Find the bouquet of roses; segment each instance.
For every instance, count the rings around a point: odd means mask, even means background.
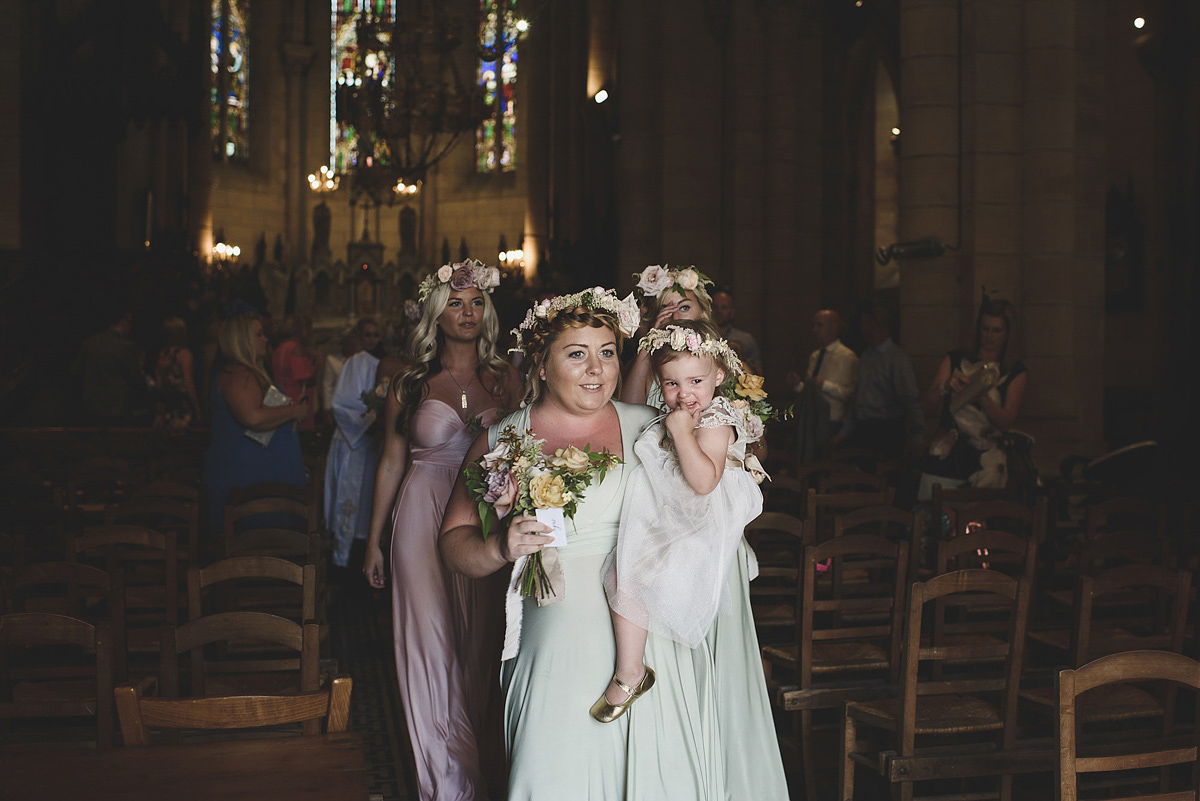
[[[763,376],[745,374],[729,376],[719,389],[719,394],[729,399],[734,409],[741,415],[746,433],[751,441],[761,440],[765,432],[765,424],[773,420],[788,420],[792,415],[792,407],[780,410],[773,407],[767,400],[767,394],[763,388],[764,380]]]
[[[390,385],[390,379],[381,380],[373,389],[363,391],[360,396],[360,399],[366,408],[364,416],[373,413],[376,415],[377,419],[382,417],[386,404],[386,397],[388,389]]]
[[[602,481],[608,469],[621,463],[621,459],[606,450],[595,452],[588,447],[559,449],[548,459],[542,451],[543,440],[537,439],[527,432],[519,433],[514,425],[508,425],[501,433],[493,450],[465,467],[464,473],[469,494],[478,505],[483,537],[487,538],[494,527],[520,514],[535,514],[538,509],[562,508],[564,518],[573,518],[579,501],[594,479]],[[521,595],[542,598],[551,592],[539,551],[526,561],[519,583]]]

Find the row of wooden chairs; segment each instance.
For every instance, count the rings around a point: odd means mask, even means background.
[[[804,543],[805,565],[794,575],[809,579],[798,584],[793,617],[778,622],[797,627],[794,642],[764,647],[764,662],[769,674],[778,666],[792,673],[794,684],[776,692],[781,707],[794,713],[809,790],[813,794],[812,710],[840,706],[847,698],[872,699],[897,693],[895,615],[903,606],[904,591],[917,576],[907,555],[918,546],[919,527],[913,515],[885,508],[857,511],[835,518],[835,536],[827,542],[813,545],[812,520],[797,522],[780,513],[766,515],[747,531],[752,540],[758,536],[757,525],[777,533],[788,529]],[[1044,510],[999,501],[966,509],[957,520],[958,537],[937,542],[936,575],[954,569],[986,567],[992,573],[1008,572],[1013,580],[1023,580],[1031,593]],[[1145,581],[1149,574],[1106,577],[1099,586],[1147,587],[1166,592],[1176,612],[1159,620],[1151,639],[1128,638],[1112,647],[1168,647],[1178,652],[1185,616],[1178,613],[1178,602],[1188,594],[1178,588],[1190,586],[1190,575],[1160,566],[1157,580]],[[1075,602],[1080,611],[1066,636],[1083,640],[1092,621],[1087,599],[1095,588],[1085,583],[1074,589],[1082,600]],[[974,616],[962,628],[977,635],[965,641],[994,649],[997,630],[1005,626]],[[1147,701],[1141,705],[1141,714],[1155,715],[1155,707]],[[1030,693],[1029,702],[1043,701],[1045,689]],[[951,630],[944,613],[937,614],[943,633]],[[862,591],[871,581],[878,585],[873,596]],[[1085,662],[1077,648],[1071,665]],[[989,612],[994,619],[999,611],[993,599]],[[824,630],[815,623],[823,615],[828,621]],[[857,584],[842,583],[853,574]],[[823,584],[824,599],[814,590]],[[849,564],[852,555],[859,557],[858,564]]]

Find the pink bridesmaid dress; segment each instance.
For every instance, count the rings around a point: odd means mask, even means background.
[[[452,407],[440,400],[428,399],[420,404],[412,419],[409,441],[410,461],[394,509],[391,553],[394,641],[398,681],[415,758],[420,798],[424,801],[487,799],[487,788],[480,769],[480,748],[476,733],[483,731],[489,699],[497,684],[502,618],[501,589],[488,596],[491,583],[469,579],[447,571],[439,557],[437,541],[446,503],[461,468],[464,456],[478,432],[470,430]],[[484,427],[496,420],[496,408],[481,414]]]

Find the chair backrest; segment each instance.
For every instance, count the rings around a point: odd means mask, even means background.
[[[772,479],[760,485],[764,498],[764,509],[773,512],[781,512],[797,516],[801,514],[804,501],[805,486],[797,479],[787,475],[772,475]]]
[[[911,755],[914,749],[917,697],[924,695],[955,695],[997,692],[1002,697],[997,707],[1002,722],[1001,739],[1004,748],[1015,743],[1017,696],[1028,616],[1030,593],[1029,584],[1023,579],[1015,579],[993,570],[968,569],[944,573],[924,582],[914,582],[909,597],[902,654],[901,691],[898,743],[901,755]],[[925,633],[933,624],[934,615],[925,615],[925,604],[941,601],[967,607],[977,604],[995,605],[1000,598],[1009,602],[1007,637],[965,638],[937,642]],[[980,668],[980,663],[1001,660],[1004,666],[998,673]],[[945,668],[938,679],[939,670],[926,671],[926,667]],[[953,668],[969,664],[969,670],[958,671]]]
[[[890,506],[894,503],[895,489],[889,487],[881,491],[820,493],[815,489],[808,489],[805,506],[805,519],[813,521],[815,541],[820,542],[833,537],[833,516],[861,508],[880,506]]]
[[[208,615],[165,630],[161,642],[162,660],[160,686],[165,696],[179,696],[178,654],[189,652],[191,667],[191,696],[200,698],[206,694],[206,679],[210,676],[253,676],[257,674],[285,674],[296,679],[295,683],[302,692],[316,691],[319,680],[319,626],[314,623],[300,624],[272,614],[254,611],[236,611]],[[227,657],[207,659],[205,646],[211,643],[240,644],[256,643],[277,646],[268,653],[230,649]]]
[[[316,517],[316,504],[285,497],[262,497],[236,504],[228,504],[224,511],[224,533],[226,538],[242,528],[260,528],[265,527],[288,528],[305,533],[319,530],[319,522]]]
[[[852,473],[861,472],[859,467],[847,462],[826,459],[801,463],[797,466],[796,477],[806,489],[816,489],[820,479],[828,476],[847,472]]]
[[[797,622],[799,651],[797,670],[800,689],[810,688],[813,682],[813,644],[837,642],[859,644],[877,641],[888,656],[889,675],[893,680],[898,675],[902,625],[907,586],[909,544],[904,541],[896,542],[870,534],[849,534],[806,547],[799,581]]]
[[[231,489],[229,505],[237,506],[248,501],[267,498],[286,498],[307,505],[313,501],[308,488],[282,482],[260,482],[244,487]]]
[[[1166,510],[1162,504],[1142,498],[1123,496],[1109,498],[1086,508],[1085,527],[1085,537],[1089,542],[1103,538],[1130,534],[1136,537],[1151,537],[1156,539],[1165,536]]]
[[[759,557],[760,561],[765,564],[785,564],[793,568],[798,567],[803,547],[807,544],[811,544],[811,533],[804,521],[784,512],[763,512],[744,527],[744,535]]]
[[[204,568],[190,568],[188,575],[188,620],[195,620],[203,616],[203,600],[204,590],[215,585],[230,584],[231,607],[238,607],[238,585],[244,588],[249,582],[257,586],[265,582],[284,582],[295,585],[295,622],[305,623],[316,619],[316,567],[312,564],[301,565],[277,557],[265,556],[237,556],[224,559]]]
[[[817,482],[816,489],[819,494],[828,494],[854,492],[884,492],[887,488],[887,480],[882,476],[855,469],[833,473],[820,477]]]
[[[157,531],[175,533],[178,547],[186,553],[193,564],[199,562],[199,504],[165,497],[152,497],[127,501],[123,503],[110,505],[105,508],[104,523],[109,526],[121,524],[142,526]]]
[[[918,514],[890,506],[871,506],[852,510],[834,517],[833,525],[834,539],[849,534],[873,534],[895,542],[907,542],[909,546],[907,588],[916,578],[922,563],[922,540],[923,532]]]
[[[1150,682],[1169,682],[1175,689],[1181,686],[1200,691],[1200,663],[1176,653],[1138,650],[1108,655],[1076,668],[1059,671],[1057,678],[1058,712],[1057,738],[1058,754],[1058,798],[1062,801],[1077,801],[1079,774],[1106,773],[1106,783],[1112,788],[1121,787],[1119,772],[1192,763],[1190,787],[1173,794],[1154,795],[1159,799],[1194,799],[1200,791],[1200,773],[1197,769],[1199,727],[1193,727],[1191,741],[1184,743],[1138,739],[1119,752],[1111,747],[1099,756],[1078,757],[1077,716],[1076,698],[1087,691],[1113,683]],[[1147,796],[1112,795],[1112,790],[1106,798],[1124,801]]]
[[[1159,649],[1177,653],[1182,652],[1186,632],[1188,608],[1191,590],[1191,572],[1154,565],[1126,565],[1105,571],[1096,576],[1081,576],[1076,584],[1071,640],[1070,663],[1078,667],[1098,657],[1118,651]],[[1113,604],[1105,604],[1110,599],[1115,599]]]
[[[261,555],[281,557],[302,564],[314,564],[320,566],[323,546],[319,532],[304,533],[290,529],[276,528],[247,528],[237,530],[222,539],[220,551],[226,557],[241,555]]]
[[[1032,586],[1037,566],[1038,539],[1008,532],[981,528],[971,530],[954,538],[939,541],[937,546],[936,573],[940,574],[954,570],[970,568],[995,569],[1014,577],[1024,577]]]
[[[111,631],[107,623],[94,624],[73,617],[49,613],[19,612],[0,616],[0,712],[0,718],[96,717],[98,748],[112,746],[113,712],[113,665]],[[47,689],[64,680],[70,681],[81,677],[94,678],[94,690],[79,695],[32,692],[23,692],[33,683]],[[57,650],[44,654],[39,653],[38,646],[74,646],[95,656],[85,670],[80,664],[67,661],[67,656]],[[23,650],[21,671],[17,672],[8,656],[9,649]]]
[[[200,493],[199,488],[191,484],[176,480],[160,479],[138,487],[134,488],[130,494],[131,500],[165,499],[195,504],[199,503]]]
[[[333,677],[328,688],[324,690],[286,695],[252,696],[223,696],[203,698],[176,699],[145,697],[140,686],[124,685],[115,690],[116,705],[124,742],[128,746],[143,746],[148,744],[150,728],[219,730],[252,728],[285,724],[317,722],[317,726],[306,726],[305,734],[320,733],[319,721],[325,719],[327,733],[346,731],[353,680],[347,675],[341,674]]]

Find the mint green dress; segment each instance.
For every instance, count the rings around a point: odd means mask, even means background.
[[[614,402],[621,424],[624,465],[609,471],[603,482],[590,487],[567,526],[568,545],[559,551],[565,580],[564,600],[541,608],[530,599],[522,602],[520,640],[514,657],[502,662],[501,679],[505,694],[504,725],[510,768],[508,801],[554,801],[594,799],[612,801],[786,801],[787,794],[749,608],[747,551],[743,545],[730,576],[731,609],[717,620],[710,635],[693,650],[652,633],[647,640],[646,663],[656,671],[657,684],[614,723],[600,724],[588,712],[611,678],[616,648],[602,579],[604,562],[615,545],[626,481],[637,458],[632,449],[639,432],[657,413],[648,407]],[[498,422],[488,431],[491,445],[507,423],[527,430],[530,410],[523,409]]]

